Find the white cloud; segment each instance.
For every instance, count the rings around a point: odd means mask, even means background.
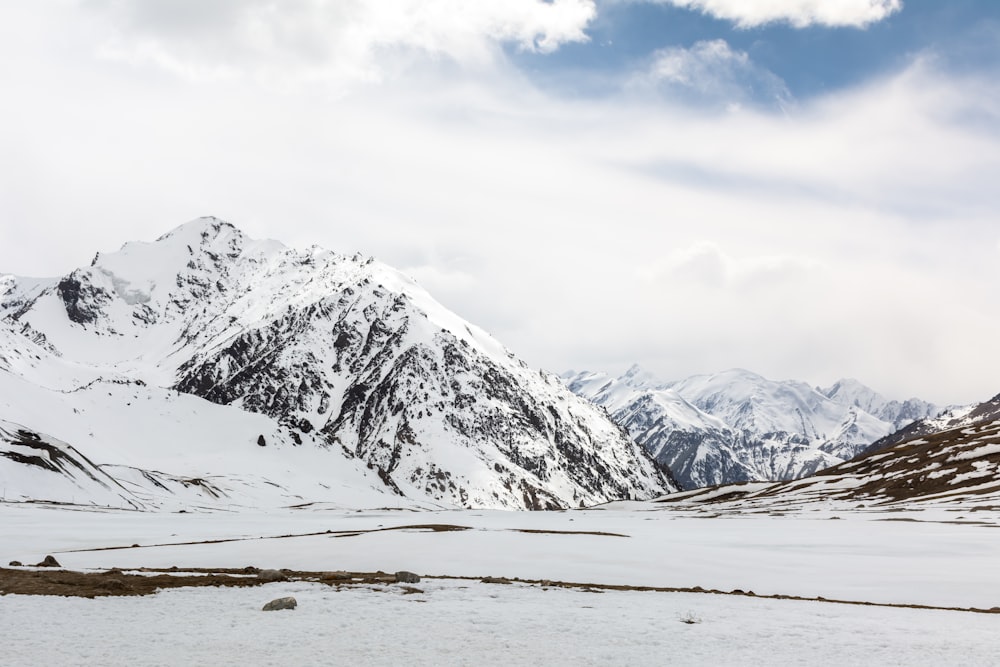
[[[448,300],[466,297],[477,287],[477,280],[473,275],[467,272],[446,266],[443,262],[439,264],[435,264],[412,266],[399,266],[400,270],[415,280],[425,289],[433,295],[442,300]]]
[[[638,275],[652,281],[673,287],[679,282],[689,281],[701,287],[744,291],[763,288],[768,289],[789,282],[797,282],[809,278],[809,274],[822,270],[822,263],[810,258],[778,255],[763,255],[735,258],[711,241],[698,241],[690,246],[671,251],[663,260],[657,261],[651,266],[639,270]]]
[[[772,23],[785,22],[799,29],[815,25],[831,27],[849,27],[862,28],[886,18],[902,8],[903,0],[646,0],[699,11],[719,19],[728,20],[743,28],[750,28]]]
[[[444,58],[464,63],[487,64],[496,56],[498,44],[511,43],[529,51],[550,52],[566,42],[587,40],[584,30],[595,15],[594,0],[496,0],[469,2],[462,0],[314,0],[278,4],[264,0],[87,0],[83,6],[116,29],[103,46],[103,56],[137,64],[151,63],[194,80],[211,80],[249,75],[274,85],[321,81],[340,84],[381,78],[392,55],[404,52]]]
[[[887,393],[968,402],[995,394],[1000,368],[990,353],[1000,335],[1000,316],[991,308],[1000,276],[996,252],[996,211],[1000,209],[1000,86],[996,77],[953,77],[926,59],[856,89],[801,103],[783,116],[750,108],[739,114],[706,114],[664,96],[566,100],[536,88],[500,62],[485,72],[414,65],[408,75],[337,98],[300,86],[278,95],[240,72],[214,85],[194,85],[145,60],[134,69],[92,58],[109,33],[106,23],[88,23],[61,3],[0,3],[0,24],[18,26],[0,46],[0,68],[9,104],[0,105],[0,125],[18,130],[0,135],[0,271],[54,276],[89,262],[95,250],[112,250],[128,239],[150,239],[201,213],[223,216],[255,236],[366,254],[410,270],[451,308],[488,330],[532,364],[555,370],[573,367],[621,370],[636,359],[667,378],[741,365],[769,376],[823,382],[854,375]],[[157,30],[193,34],[182,16]],[[304,56],[289,54],[282,61],[294,77]],[[190,60],[199,67],[229,62],[223,55]]]
[[[691,48],[675,47],[662,49],[655,52],[648,67],[632,78],[629,84],[632,89],[641,88],[656,89],[681,99],[719,103],[732,109],[740,109],[745,103],[758,104],[786,109],[792,101],[792,96],[783,81],[767,69],[757,66],[746,52],[732,49],[725,40],[698,41]]]

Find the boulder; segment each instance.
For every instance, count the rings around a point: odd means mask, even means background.
[[[9,563],[10,568],[11,567],[21,567],[22,565],[21,561],[14,560]]]
[[[410,584],[415,583],[419,583],[421,579],[417,574],[407,571],[399,571],[395,573],[395,583],[405,583]]]
[[[290,596],[275,599],[265,604],[262,609],[264,611],[295,609],[297,606],[297,602],[295,598]]]
[[[257,574],[257,578],[263,582],[270,582],[285,581],[289,578],[284,573],[279,570],[271,569],[262,569]]]
[[[60,563],[51,555],[47,555],[43,561],[36,564],[36,567],[61,567]]]

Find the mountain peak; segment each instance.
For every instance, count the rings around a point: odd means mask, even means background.
[[[871,388],[854,378],[840,378],[828,388],[816,388],[822,393],[830,397],[836,394],[848,391],[862,391],[876,393]]]
[[[651,373],[642,368],[638,363],[633,363],[625,373],[621,376],[620,381],[633,388],[640,389],[651,388],[659,383],[658,379]]]
[[[731,368],[715,374],[715,376],[730,379],[743,379],[758,383],[772,382],[772,381],[759,374],[743,368]]]
[[[276,241],[259,241],[252,238],[233,224],[212,216],[205,216],[194,219],[175,228],[157,238],[153,243],[135,242],[126,243],[122,250],[138,247],[149,246],[160,248],[172,248],[171,254],[182,253],[193,255],[201,251],[209,255],[214,261],[223,257],[235,259],[251,248],[271,248],[278,251],[286,249],[284,245]]]
[[[853,378],[841,378],[827,388],[817,387],[817,391],[838,403],[844,405],[852,405],[866,410],[875,415],[889,400],[863,383]]]
[[[230,223],[213,216],[202,216],[182,224],[158,237],[155,241],[161,241],[173,238],[183,238],[187,240],[200,239],[200,243],[214,239],[223,234],[235,234],[241,236],[245,236],[242,231]]]

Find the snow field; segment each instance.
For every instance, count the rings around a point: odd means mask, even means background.
[[[629,503],[645,510],[625,509],[562,512],[282,510],[260,512],[196,514],[70,511],[34,506],[0,504],[0,561],[38,562],[50,552],[66,567],[77,569],[121,567],[234,568],[248,566],[314,571],[339,570],[392,572],[405,569],[422,574],[477,577],[488,576],[603,584],[754,591],[757,595],[788,595],[869,602],[988,609],[1000,605],[1000,542],[995,513],[978,512],[967,516],[984,523],[950,523],[964,516],[943,510],[906,513],[860,513],[821,511],[784,516],[755,515],[705,516],[677,511],[649,510],[649,504]],[[436,532],[426,529],[387,530],[394,527],[445,524],[470,528],[462,531]],[[142,548],[74,552],[69,550],[135,544]],[[323,534],[275,539],[259,538],[308,533]],[[205,544],[181,544],[231,538],[240,540]]]
[[[0,618],[5,630],[4,664],[19,665],[332,665],[940,665],[994,665],[1000,663],[1000,645],[995,640],[999,619],[991,615],[754,599],[729,596],[640,592],[591,592],[515,584],[498,585],[456,580],[425,580],[416,586],[424,592],[405,595],[397,585],[335,589],[320,584],[287,582],[246,589],[173,589],[152,596],[93,599],[8,596],[1,599]],[[259,608],[269,600],[291,594],[300,605],[293,611],[263,612]]]

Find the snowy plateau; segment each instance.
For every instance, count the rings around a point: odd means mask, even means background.
[[[801,381],[772,381],[754,373],[738,369],[663,383],[636,365],[616,379],[600,372],[566,372],[563,380],[576,393],[605,408],[616,421],[661,464],[669,468],[678,482],[686,489],[739,482],[791,480],[807,476],[856,456],[880,439],[917,420],[935,415],[940,408],[916,398],[903,401],[889,400],[856,380],[844,379],[827,388],[814,388]]]
[[[249,239],[232,225],[204,217],[148,243],[131,243],[57,279],[0,278],[0,566],[0,665],[42,665],[998,665],[1000,656],[1000,399],[940,413],[923,402],[893,403],[847,380],[823,391],[737,371],[664,385],[635,369],[621,379],[581,373],[565,380],[530,368],[483,331],[444,309],[410,279],[372,259]],[[691,435],[660,447],[628,437],[672,431]],[[719,481],[743,482],[681,491],[664,463],[674,465],[688,487]],[[756,459],[732,447],[741,438],[765,443]],[[713,456],[737,475],[684,464]],[[264,612],[269,602],[291,596],[296,608]],[[669,445],[684,455],[663,457]]]

